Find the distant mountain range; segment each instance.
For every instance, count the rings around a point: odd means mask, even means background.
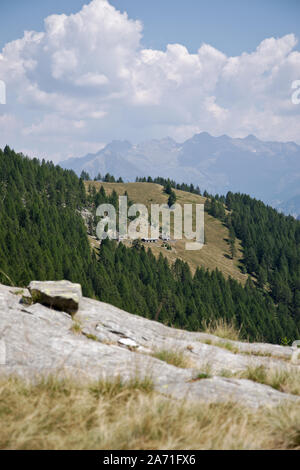
[[[59,163],[62,167],[72,169],[78,174],[85,169],[93,179],[99,172],[103,175],[109,173],[117,177],[121,176],[126,181],[134,181],[137,176],[168,177],[178,182],[192,183],[211,193],[225,194],[229,191],[246,193],[263,201],[284,212],[299,218],[300,214],[300,146],[292,142],[283,143],[277,142],[264,142],[251,135],[245,138],[232,138],[226,135],[214,137],[203,131],[182,143],[178,143],[169,137],[159,140],[150,140],[134,145],[127,141],[113,141],[95,154],[89,154],[80,158],[72,158]]]

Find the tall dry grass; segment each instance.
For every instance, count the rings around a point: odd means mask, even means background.
[[[192,361],[187,357],[186,356],[183,351],[179,350],[175,350],[161,349],[163,350],[158,350],[153,353],[152,356],[158,359],[176,367],[183,368],[188,368],[193,366]]]
[[[70,380],[59,380],[50,377],[32,385],[18,379],[0,379],[0,449],[181,449],[300,449],[300,405],[290,405],[278,408],[253,411],[234,404],[214,404],[196,403],[170,400],[155,393],[150,380],[133,380],[125,385],[120,379],[112,382],[104,381],[92,384],[83,384]]]
[[[244,378],[252,381],[271,386],[273,388],[281,392],[297,395],[300,395],[300,373],[299,369],[289,368],[283,369],[282,367],[278,368],[269,368],[259,365],[261,366],[250,366],[244,371],[235,375],[240,378]]]
[[[229,322],[222,318],[204,324],[203,332],[213,335],[218,336],[219,338],[231,340],[236,341],[241,341],[241,329],[237,328],[234,322]]]

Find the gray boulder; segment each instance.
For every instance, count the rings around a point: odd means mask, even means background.
[[[29,284],[28,288],[31,294],[33,302],[42,304],[54,309],[66,312],[72,315],[76,313],[79,307],[79,303],[82,296],[82,292],[80,284],[75,284],[65,280],[60,281],[33,281]]]

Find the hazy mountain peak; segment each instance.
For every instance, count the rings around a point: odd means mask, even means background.
[[[214,139],[214,137],[207,132],[203,132],[196,134],[190,139],[187,140],[197,142],[208,140]]]
[[[244,138],[235,138],[225,135],[215,137],[207,132],[201,132],[180,144],[170,137],[149,140],[133,145],[128,140],[114,140],[96,154],[77,159],[70,159],[60,164],[64,167],[74,169],[79,175],[82,170],[88,171],[91,177],[108,172],[129,181],[134,181],[137,176],[155,176],[169,177],[180,183],[184,182],[199,185],[202,191],[206,189],[212,193],[226,194],[228,190],[235,192],[247,193],[266,202],[296,215],[300,215],[300,146],[290,142],[286,143],[261,141],[255,135],[251,134]]]
[[[244,140],[249,141],[255,142],[259,142],[259,141],[255,135],[251,134],[248,135],[248,136],[244,138]]]
[[[116,152],[120,153],[127,152],[132,146],[132,145],[129,141],[125,140],[115,140],[108,144],[107,144],[104,150],[108,150],[112,152]]]

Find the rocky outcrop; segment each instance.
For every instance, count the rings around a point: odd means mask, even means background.
[[[33,301],[50,307],[51,308],[73,314],[79,309],[79,302],[82,296],[82,293],[80,284],[75,284],[65,280],[60,281],[48,281],[44,282],[40,281],[32,281],[28,287]]]
[[[191,400],[220,401],[234,401],[253,407],[278,404],[283,401],[297,401],[298,397],[280,392],[268,386],[242,379],[225,377],[226,372],[234,373],[245,370],[247,367],[260,365],[275,368],[294,368],[299,369],[299,365],[289,363],[293,350],[289,347],[226,341],[216,337],[202,333],[194,333],[170,328],[156,322],[128,313],[110,305],[87,298],[81,298],[78,311],[73,318],[66,312],[55,310],[39,303],[25,304],[22,298],[30,296],[29,291],[0,285],[0,340],[5,346],[5,360],[0,361],[0,373],[15,374],[34,379],[37,374],[69,374],[79,379],[94,380],[119,376],[126,380],[138,375],[142,378],[151,377],[158,392],[174,398],[187,398]],[[184,354],[188,367],[184,368],[176,367],[156,358],[153,354],[159,351],[171,351]],[[39,283],[38,291],[49,296],[48,283]],[[229,343],[235,347],[234,352],[227,349]],[[80,295],[76,285],[73,292]],[[36,291],[32,284],[30,288],[31,292]]]

